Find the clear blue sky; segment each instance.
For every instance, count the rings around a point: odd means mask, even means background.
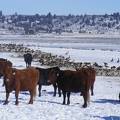
[[[51,12],[53,14],[66,15],[70,13],[73,14],[103,14],[107,13],[110,14],[114,12],[120,12],[120,0],[0,0],[0,10],[4,11],[3,12],[3,14],[14,14],[16,12],[20,14],[34,14],[38,13],[41,14],[48,14],[46,13]]]

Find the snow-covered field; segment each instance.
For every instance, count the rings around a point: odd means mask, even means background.
[[[63,36],[57,36],[42,34],[43,35],[35,36],[16,36],[11,35],[7,36],[0,36],[0,43],[2,44],[6,43],[15,44],[23,44],[28,47],[33,49],[38,50],[38,49],[44,52],[48,52],[53,54],[56,55],[62,55],[66,57],[70,57],[71,61],[82,62],[89,62],[93,63],[96,62],[101,65],[102,65],[103,67],[104,63],[108,63],[108,66],[120,66],[120,62],[118,62],[117,62],[119,58],[119,61],[120,61],[120,36],[109,36],[111,35],[105,36],[88,36],[86,34],[86,37],[82,35],[76,36],[78,35],[68,36],[69,35]],[[111,62],[111,61],[113,57],[113,62]]]
[[[52,96],[53,90],[53,86],[43,87],[42,96],[40,97],[37,96],[35,101],[33,105],[28,105],[29,95],[22,92],[19,96],[19,100],[20,102],[18,106],[14,106],[15,102],[14,92],[12,93],[9,99],[9,104],[7,105],[3,105],[3,101],[5,100],[5,91],[3,87],[0,87],[0,119],[3,120],[31,120],[29,119],[36,120],[120,120],[120,104],[118,101],[118,94],[120,83],[120,78],[110,77],[97,77],[96,80],[95,87],[94,92],[95,90],[95,95],[91,97],[91,101],[89,106],[86,109],[82,108],[83,100],[83,98],[78,94],[72,94],[71,97],[71,103],[68,107],[68,105],[62,105],[62,96],[61,98]],[[0,81],[1,85],[3,84]]]
[[[96,79],[94,93],[96,94],[93,96],[91,96],[91,100],[90,104],[86,109],[82,108],[83,100],[83,98],[78,94],[71,93],[71,103],[68,107],[68,105],[62,105],[62,97],[53,97],[52,95],[53,91],[53,87],[51,86],[43,86],[42,91],[42,96],[40,97],[36,96],[36,98],[33,105],[28,105],[29,98],[29,94],[22,92],[19,96],[19,100],[20,102],[18,106],[15,106],[15,96],[13,91],[11,94],[9,100],[9,104],[7,105],[3,105],[3,101],[5,100],[5,90],[3,86],[2,88],[2,79],[0,79],[0,120],[120,120],[120,102],[118,102],[118,95],[120,91],[120,78],[118,77],[107,77],[97,76]],[[104,42],[102,47],[96,47],[102,45],[98,42],[99,43],[94,43],[94,47],[91,47],[91,49],[87,49],[85,45],[82,43],[78,43],[84,48],[78,47],[76,48],[74,43],[68,42],[70,47],[67,47],[67,43],[63,43],[61,44],[56,41],[56,43],[52,43],[50,42],[44,43],[44,47],[42,43],[42,42],[39,41],[35,42],[36,41],[26,42],[24,41],[25,46],[29,47],[33,49],[39,49],[45,52],[52,52],[53,54],[62,55],[66,56],[66,57],[70,56],[71,60],[77,61],[94,62],[100,62],[98,63],[102,64],[105,62],[109,63],[110,66],[114,65],[119,66],[120,63],[117,63],[118,58],[120,58],[120,54],[119,50],[120,50],[119,44],[110,44],[110,49],[106,48],[107,44],[107,43]],[[13,62],[13,66],[19,68],[25,68],[25,64],[23,58],[16,58],[16,53],[6,53],[2,52],[1,54],[0,52],[0,57],[6,58],[12,61]],[[0,43],[22,43],[22,42],[15,40],[14,41],[10,40],[5,42],[5,41],[0,40]],[[31,64],[34,66],[38,65],[40,64],[35,62]],[[114,58],[114,61],[112,63],[110,62],[111,58]],[[89,43],[86,43],[87,46],[91,45],[90,41]],[[51,45],[55,44],[54,47]],[[62,44],[62,49],[61,47]]]

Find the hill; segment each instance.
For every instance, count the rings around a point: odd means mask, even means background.
[[[54,33],[61,34],[65,32],[70,33],[80,33],[97,34],[120,34],[120,13],[114,13],[110,15],[107,14],[103,15],[72,15],[70,14],[66,16],[62,15],[53,15],[50,13],[49,13],[46,15],[41,15],[37,14],[33,15],[20,15],[16,13],[13,15],[0,15],[0,28],[3,31],[0,30],[0,34],[8,34],[10,33],[5,31],[10,31],[11,34],[30,34],[49,33]]]

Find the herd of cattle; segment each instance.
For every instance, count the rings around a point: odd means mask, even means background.
[[[90,98],[89,92],[91,89],[91,95],[95,94],[94,93],[93,90],[96,76],[96,72],[94,68],[91,67],[76,69],[76,71],[66,70],[60,70],[60,68],[58,67],[54,67],[46,69],[41,68],[37,67],[31,67],[32,58],[31,54],[27,53],[24,55],[24,59],[26,63],[26,68],[21,70],[12,67],[12,62],[6,59],[0,58],[0,77],[4,76],[3,77],[3,85],[5,86],[6,94],[6,99],[4,103],[4,104],[8,104],[8,100],[10,92],[15,91],[15,96],[16,100],[15,103],[17,106],[19,102],[18,100],[18,96],[20,91],[29,91],[30,95],[30,97],[29,104],[33,104],[33,99],[36,94],[36,88],[38,84],[39,96],[41,96],[41,89],[42,85],[51,85],[51,83],[54,87],[54,96],[56,96],[56,91],[58,87],[58,91],[60,97],[61,96],[61,92],[62,90],[63,98],[63,104],[66,104],[66,96],[67,98],[67,104],[70,104],[70,93],[73,92],[77,93],[80,92],[83,97],[84,101],[83,107],[86,108],[88,105]],[[120,99],[120,93],[119,95],[119,101]]]

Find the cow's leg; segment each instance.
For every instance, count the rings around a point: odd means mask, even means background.
[[[60,98],[61,96],[61,91],[58,87],[58,92]]]
[[[93,88],[94,90],[94,85],[92,85],[91,88],[91,93],[92,97],[94,95]]]
[[[28,61],[28,67],[32,66],[31,65],[31,61]]]
[[[27,62],[27,67],[28,69],[29,65]]]
[[[2,87],[4,87],[4,78],[3,81]]]
[[[16,97],[15,105],[18,105],[19,103],[18,99],[19,91],[20,90],[16,90],[15,93],[15,99]]]
[[[120,92],[119,94],[119,103],[120,101]]]
[[[54,89],[54,93],[53,96],[56,96],[57,85],[55,84],[53,84]]]
[[[80,96],[83,96],[83,93],[81,91]]]
[[[29,91],[30,93],[30,97],[29,104],[33,104],[33,91]]]
[[[66,92],[65,91],[61,91],[63,92],[63,106],[65,104],[66,96]]]
[[[87,106],[87,92],[82,92],[83,94],[84,103],[83,106],[85,109]]]
[[[67,92],[67,103],[69,106],[70,102],[70,92]]]
[[[25,62],[26,64],[26,69],[27,67],[27,62]]]
[[[41,92],[42,86],[39,82],[38,92],[39,90],[39,98],[41,96]]]
[[[30,67],[28,66],[28,62],[26,62],[26,68]]]
[[[31,62],[30,61],[29,66],[31,66]]]
[[[7,92],[6,93],[6,99],[4,103],[4,105],[8,104],[8,102],[9,94],[11,93]]]
[[[3,82],[2,86],[4,87],[5,83],[5,77],[3,77]]]
[[[30,63],[28,63],[28,67],[30,67]]]

